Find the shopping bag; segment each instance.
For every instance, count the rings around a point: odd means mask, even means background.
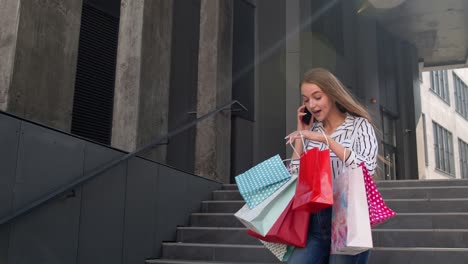
[[[283,212],[289,203],[293,198],[297,182],[297,175],[292,175],[289,181],[282,186],[270,196],[254,208],[249,208],[247,204],[237,211],[234,215],[238,219],[248,228],[263,236],[267,234]]]
[[[243,173],[235,177],[235,178],[239,191],[249,208],[253,208],[267,198],[289,180],[292,177],[278,154],[260,163]]]
[[[288,261],[288,260],[295,248],[293,246],[289,246],[285,244],[284,244],[269,242],[264,241],[260,240],[263,245],[276,256],[279,260],[284,262]]]
[[[396,216],[396,214],[394,211],[387,207],[380,193],[377,188],[377,187],[367,169],[363,161],[359,166],[361,167],[364,175],[364,178],[366,191],[368,206],[370,221],[371,226],[373,227],[390,219]]]
[[[331,250],[331,254],[338,254],[355,255],[365,251],[373,247],[371,229],[364,181],[364,177],[361,167],[354,168],[350,166],[344,168],[334,180],[333,185],[334,199],[334,203],[332,211]]]
[[[286,208],[272,227],[265,236],[263,236],[251,230],[248,230],[248,234],[257,238],[264,241],[287,244],[288,245],[292,245],[296,247],[305,247],[306,245],[310,217],[310,213],[306,211],[302,210],[292,210],[292,205],[293,201],[292,199]]]
[[[305,152],[300,158],[299,177],[293,204],[293,210],[305,210],[311,213],[314,213],[333,205],[332,175],[331,171],[330,154],[329,149],[321,151],[316,148],[314,148]]]

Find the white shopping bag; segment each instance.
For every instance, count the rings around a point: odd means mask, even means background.
[[[242,207],[239,211],[235,213],[235,217],[239,219],[248,229],[252,230],[261,235],[265,236],[285,209],[294,196],[297,182],[297,174],[292,175],[291,179],[262,202],[253,208],[249,208],[247,204]]]
[[[361,167],[353,168],[351,166],[344,169],[333,181],[334,202],[332,214],[332,235],[331,254],[338,254],[355,255],[370,249],[373,247],[371,228],[368,209],[363,172]]]

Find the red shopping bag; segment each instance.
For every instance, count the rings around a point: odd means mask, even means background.
[[[333,205],[333,199],[332,176],[330,158],[330,150],[328,149],[321,151],[314,147],[303,154],[300,159],[299,176],[295,195],[293,199],[293,210],[303,210],[314,213]]]
[[[294,246],[299,247],[305,247],[306,245],[308,230],[309,225],[310,215],[307,211],[301,210],[292,210],[292,205],[293,201],[292,199],[285,209],[269,231],[265,237],[251,230],[248,230],[248,234],[259,239],[264,241],[285,244]]]
[[[383,199],[367,169],[363,162],[358,166],[361,166],[363,171],[366,191],[370,223],[372,227],[373,227],[390,219],[396,216],[396,214],[394,211],[387,207]]]

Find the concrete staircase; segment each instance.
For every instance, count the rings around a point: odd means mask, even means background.
[[[371,253],[370,264],[398,263],[425,264],[447,263],[454,264],[468,263],[468,180],[432,180],[430,181],[393,181],[381,182],[377,184],[388,206],[398,213],[397,217],[373,229],[374,248]],[[223,190],[213,191],[213,200],[202,202],[201,213],[192,213],[189,227],[178,227],[177,232],[177,241],[164,243],[162,249],[162,259],[147,260],[147,263],[172,264],[195,264],[280,263],[276,258],[255,239],[247,235],[244,227],[233,215],[244,203],[235,185],[223,185]]]

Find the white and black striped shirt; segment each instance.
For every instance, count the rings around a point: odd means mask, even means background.
[[[377,164],[378,144],[372,124],[366,119],[361,117],[357,117],[347,114],[344,122],[332,133],[331,137],[339,144],[351,152],[345,163],[348,166],[364,162],[370,174],[373,175]],[[331,166],[334,178],[342,168],[343,162],[338,158],[336,154],[330,151]],[[321,151],[327,148],[326,144],[314,141],[306,140],[305,142],[307,150],[314,148],[319,148]],[[320,132],[324,132],[323,124],[321,122],[317,122],[311,127],[311,131]],[[299,160],[294,160],[291,164],[292,166],[299,165]]]

